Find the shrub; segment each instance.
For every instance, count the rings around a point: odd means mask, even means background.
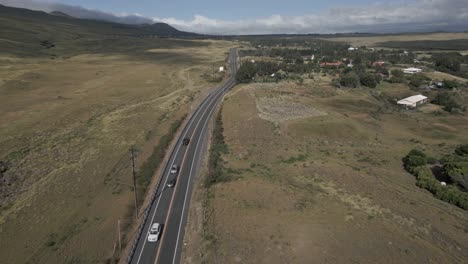
[[[256,73],[256,69],[254,64],[250,62],[244,62],[239,68],[237,72],[236,78],[238,82],[242,83],[246,83],[250,82],[255,75]]]
[[[409,84],[412,86],[417,87],[421,86],[422,85],[427,83],[427,82],[431,79],[422,74],[414,74],[412,75],[411,75]]]
[[[403,161],[405,169],[410,172],[413,173],[415,168],[421,166],[426,165],[427,163],[427,156],[421,151],[416,149],[412,149],[403,159]]]
[[[377,86],[378,82],[375,76],[376,75],[374,75],[370,73],[365,73],[360,75],[360,83],[365,86],[372,88],[374,88]]]
[[[450,162],[445,164],[443,168],[444,174],[446,174],[452,181],[453,182],[464,188],[468,190],[468,162]]]
[[[355,88],[359,86],[360,81],[358,75],[357,75],[353,73],[350,73],[346,74],[342,74],[340,77],[339,82],[341,86],[350,87]]]
[[[458,104],[454,97],[454,96],[447,92],[439,92],[431,103],[443,106],[444,106],[444,110],[451,112],[455,110],[456,109],[460,109],[463,107],[459,104]]]
[[[444,80],[443,82],[444,88],[451,89],[459,87],[459,83],[455,80]]]
[[[466,155],[468,155],[468,144],[464,144],[459,146],[455,149],[455,152],[456,154],[461,156]]]
[[[403,80],[404,76],[404,72],[402,70],[398,69],[395,69],[391,71],[392,76],[398,78],[402,78]]]

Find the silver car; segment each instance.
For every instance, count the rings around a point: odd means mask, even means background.
[[[159,238],[161,227],[162,226],[158,223],[154,223],[148,233],[148,241],[151,242],[157,242]]]

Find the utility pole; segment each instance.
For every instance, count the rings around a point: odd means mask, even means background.
[[[122,248],[121,247],[121,227],[120,223],[121,225],[120,216],[118,219],[118,239],[119,247],[119,251],[120,253]]]
[[[130,150],[131,154],[131,160],[133,179],[134,192],[135,204],[135,219],[138,219],[138,210],[137,197],[136,178],[135,159],[135,149],[133,145],[132,145]]]

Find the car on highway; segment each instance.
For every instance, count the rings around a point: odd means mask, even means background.
[[[173,178],[167,183],[167,187],[171,188],[175,186],[177,180],[175,177]]]
[[[179,170],[179,168],[177,164],[174,164],[171,168],[170,173],[173,174],[177,174]]]
[[[148,233],[148,241],[151,242],[156,242],[158,241],[161,229],[161,225],[158,223],[154,223],[150,229]]]
[[[190,139],[188,138],[184,138],[183,141],[183,145],[187,146],[190,142]]]

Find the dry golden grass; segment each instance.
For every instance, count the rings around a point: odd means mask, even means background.
[[[273,89],[266,89],[264,84],[240,85],[226,97],[223,107],[224,136],[230,152],[223,157],[234,181],[215,185],[211,204],[213,211],[211,232],[215,236],[209,252],[201,252],[201,259],[211,263],[411,263],[424,261],[430,263],[461,263],[468,258],[468,212],[436,199],[428,192],[415,186],[415,179],[402,168],[401,158],[413,147],[420,147],[435,156],[451,151],[458,144],[468,141],[468,119],[467,115],[433,114],[435,110],[428,106],[416,112],[399,111],[388,106],[365,89],[339,90],[329,86],[324,80],[317,79],[302,85],[282,82]],[[273,122],[264,119],[258,105],[262,96],[300,103],[305,106],[327,112],[327,116],[316,116]],[[383,97],[411,93],[405,85],[384,85],[380,87]]]
[[[66,59],[23,59],[11,57],[0,57],[0,112],[0,158],[10,163],[9,175],[14,175],[13,185],[7,188],[8,192],[20,191],[4,198],[9,201],[8,207],[2,207],[0,218],[0,255],[3,263],[92,263],[103,262],[111,255],[116,238],[117,219],[121,218],[125,226],[132,217],[131,173],[128,148],[134,143],[139,147],[138,164],[142,162],[171,124],[190,110],[192,102],[213,85],[200,76],[212,71],[212,65],[222,65],[232,44],[228,42],[203,41],[204,45],[186,49],[180,45],[176,48],[158,50],[157,45],[147,53],[152,55],[146,59],[124,54],[83,54]],[[166,41],[169,47],[172,40],[158,40],[157,44]]]
[[[375,47],[377,43],[391,41],[408,41],[427,40],[431,40],[435,41],[440,40],[463,39],[468,39],[468,33],[435,33],[431,34],[397,35],[379,36],[365,37],[345,37],[331,38],[327,38],[327,40],[350,43],[353,46],[366,46]]]

